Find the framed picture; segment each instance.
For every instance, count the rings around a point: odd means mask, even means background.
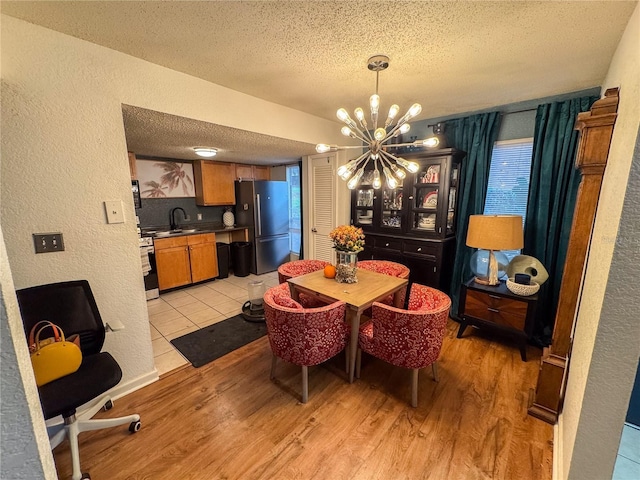
[[[195,193],[193,177],[193,165],[189,162],[136,159],[136,165],[140,194],[141,198],[162,198],[195,197]]]

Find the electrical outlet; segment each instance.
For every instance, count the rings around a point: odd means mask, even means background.
[[[46,253],[60,251],[64,251],[64,246],[62,233],[38,233],[32,235],[34,241],[35,253]]]
[[[197,220],[202,220],[202,218],[203,218],[201,213],[198,213],[197,216]]]
[[[105,210],[107,217],[107,223],[111,224],[118,223],[124,223],[124,216],[122,202],[121,200],[117,200],[113,201],[104,201]]]

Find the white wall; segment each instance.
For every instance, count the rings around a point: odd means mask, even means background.
[[[2,69],[1,220],[12,277],[16,289],[51,282],[83,278],[89,280],[105,322],[114,319],[124,323],[125,330],[107,336],[105,347],[117,360],[123,369],[123,384],[133,387],[158,378],[154,368],[130,183],[121,105],[127,104],[302,142],[338,142],[341,137],[339,128],[334,123],[258,99],[68,36],[2,15],[1,48]],[[32,232],[63,232],[66,251],[34,255]],[[104,200],[119,200],[123,202],[126,222],[122,224],[105,224]],[[8,318],[12,334],[21,333],[19,317]],[[22,377],[25,384],[33,379]]]
[[[612,60],[603,88],[620,87],[620,103],[596,218],[574,336],[574,341],[563,413],[559,419],[558,457],[561,462],[558,474],[564,479],[611,478],[621,432],[640,353],[640,324],[637,313],[640,308],[637,292],[640,275],[637,270],[639,263],[638,240],[640,232],[638,193],[640,189],[638,158],[634,161],[632,176],[629,175],[640,122],[640,5],[631,18]]]

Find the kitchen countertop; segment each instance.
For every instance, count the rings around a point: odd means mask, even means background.
[[[222,233],[243,230],[249,228],[243,226],[227,227],[216,225],[198,224],[200,225],[180,225],[178,229],[172,232],[168,227],[141,227],[141,235],[147,237],[162,238],[210,233]]]

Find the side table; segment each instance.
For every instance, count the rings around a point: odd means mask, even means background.
[[[467,326],[472,325],[482,328],[487,328],[514,338],[518,341],[522,360],[526,362],[526,345],[533,332],[538,295],[524,296],[516,295],[507,289],[505,282],[501,282],[497,285],[493,286],[478,284],[472,279],[462,285],[459,306],[461,320],[457,338],[461,338]]]

